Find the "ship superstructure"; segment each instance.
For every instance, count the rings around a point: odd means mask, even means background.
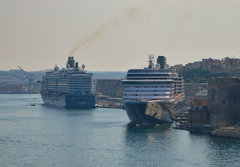
[[[56,65],[53,71],[49,71],[43,74],[42,79],[41,95],[43,100],[44,104],[53,106],[71,108],[91,108],[95,107],[96,103],[96,98],[93,93],[93,89],[92,74],[85,71],[85,66],[83,65],[79,67],[77,62],[75,63],[74,57],[68,57],[68,60],[66,64],[66,68],[59,69]]]
[[[122,80],[122,84],[124,88],[124,95],[123,99],[125,108],[128,116],[130,120],[134,123],[144,125],[149,125],[158,124],[164,122],[171,122],[174,117],[174,113],[178,112],[182,108],[184,104],[184,85],[182,76],[173,71],[169,69],[164,56],[158,56],[156,65],[154,65],[154,57],[149,55],[149,64],[147,68],[141,69],[130,69],[127,74],[126,79]]]

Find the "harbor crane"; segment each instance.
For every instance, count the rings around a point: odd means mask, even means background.
[[[18,65],[18,66],[23,73],[25,77],[29,80],[29,87],[33,86],[33,79],[31,74],[26,72],[26,71],[21,68],[22,67]]]

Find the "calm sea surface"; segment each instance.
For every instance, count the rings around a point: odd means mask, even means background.
[[[205,167],[210,166],[216,166],[220,167],[231,166],[235,167],[240,166],[240,140],[221,138],[216,138],[203,135],[193,135],[186,131],[172,129],[170,126],[165,125],[159,128],[148,128],[130,129],[127,127],[128,119],[124,110],[118,109],[104,109],[100,108],[89,110],[74,110],[50,108],[42,105],[42,101],[40,95],[0,95],[0,167],[48,167],[83,167],[112,166],[116,167],[121,166],[133,166],[137,167],[154,166],[186,167],[191,166],[201,166]]]

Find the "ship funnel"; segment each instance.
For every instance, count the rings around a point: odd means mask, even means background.
[[[68,64],[70,68],[74,68],[75,62],[74,57],[69,56],[68,59],[67,64]]]
[[[166,60],[165,56],[158,56],[157,61],[158,64],[160,64],[160,69],[164,69],[166,64]]]
[[[78,68],[78,62],[75,63],[75,68]]]

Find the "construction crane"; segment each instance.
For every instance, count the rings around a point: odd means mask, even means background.
[[[28,73],[21,68],[22,67],[18,65],[18,66],[23,73],[25,77],[29,80],[29,87],[33,86],[33,82],[32,75]]]

